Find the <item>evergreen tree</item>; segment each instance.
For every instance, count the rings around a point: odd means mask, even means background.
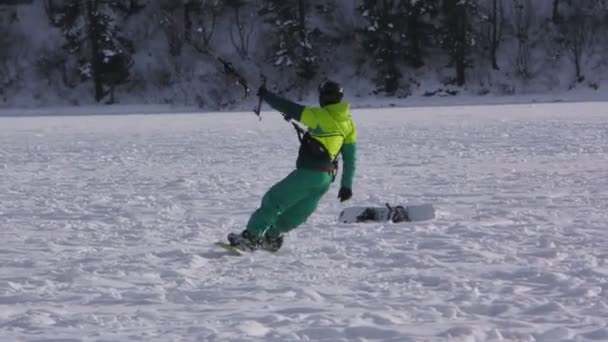
[[[466,81],[466,68],[470,66],[471,62],[470,56],[472,48],[476,42],[475,35],[471,23],[473,14],[476,12],[476,2],[472,0],[443,0],[442,17],[443,18],[442,29],[440,40],[442,45],[447,52],[453,65],[456,70],[456,76],[455,83],[460,86],[464,85]]]
[[[312,30],[307,26],[308,0],[267,0],[260,9],[259,13],[266,18],[266,22],[270,24],[275,34],[275,51],[273,55],[273,62],[275,66],[283,68],[295,68],[296,75],[305,80],[311,80],[316,76],[319,66],[319,58],[315,49]]]
[[[0,96],[4,101],[5,91],[9,89],[15,79],[13,67],[10,62],[10,60],[13,56],[13,49],[9,48],[16,44],[19,37],[12,32],[9,17],[13,17],[13,13],[7,14],[0,11],[0,46],[3,46],[0,50]]]
[[[366,24],[365,28],[359,31],[363,38],[364,51],[372,55],[377,71],[377,82],[385,93],[392,95],[399,89],[401,76],[400,67],[403,61],[412,67],[419,68],[425,64],[425,50],[432,45],[432,35],[434,31],[433,21],[437,14],[438,1],[434,0],[423,1],[415,0],[364,0],[358,9]]]
[[[121,34],[119,23],[120,17],[125,15],[121,12],[124,8],[132,9],[132,2],[128,0],[129,6],[125,8],[125,2],[117,1],[83,0],[68,0],[61,4],[50,2],[53,6],[46,6],[52,24],[61,29],[66,42],[64,48],[68,53],[69,58],[76,61],[75,65],[82,81],[92,80],[94,84],[94,92],[96,101],[101,101],[106,95],[111,94],[110,102],[114,101],[114,88],[118,85],[126,83],[129,79],[132,60],[133,47],[131,42]]]
[[[399,87],[399,82],[402,76],[399,70],[398,65],[399,56],[403,54],[403,47],[402,42],[404,27],[403,12],[398,0],[364,0],[362,4],[357,8],[367,25],[360,32],[363,37],[363,49],[372,56],[377,72],[376,83],[382,87],[379,89],[389,95],[393,95]]]
[[[417,68],[424,65],[426,56],[425,49],[431,46],[435,30],[433,21],[437,17],[440,4],[438,0],[401,0],[402,11],[406,22],[401,36],[405,39],[404,43],[404,56],[407,62],[412,66]]]
[[[482,53],[482,59],[489,59],[492,69],[496,70],[500,70],[498,63],[498,52],[503,39],[504,32],[506,27],[505,16],[504,0],[486,0],[488,1],[478,2],[473,15],[469,15],[469,20],[475,31],[473,35],[477,41],[476,46],[476,51]],[[516,0],[510,3],[516,3]]]
[[[576,82],[582,82],[585,78],[583,69],[585,62],[586,53],[589,49],[594,38],[603,31],[602,26],[604,25],[602,18],[596,13],[600,13],[604,4],[602,0],[578,0],[575,2],[567,2],[563,4],[562,12],[557,22],[558,32],[558,42],[573,62]]]

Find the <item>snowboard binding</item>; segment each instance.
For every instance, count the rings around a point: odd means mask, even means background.
[[[228,234],[227,238],[231,246],[232,246],[242,251],[253,252],[259,249],[271,252],[276,252],[282,247],[283,241],[283,237],[282,235],[275,239],[270,238],[268,235],[265,235],[261,238],[257,238],[253,237],[249,231],[245,230],[241,234],[233,233]]]
[[[410,221],[407,211],[405,207],[400,205],[393,208],[389,203],[386,203],[385,206],[388,211],[388,213],[380,211],[376,208],[371,207],[364,210],[361,214],[357,216],[357,222],[380,221],[392,221],[393,223],[397,223]]]
[[[405,222],[410,221],[406,208],[400,205],[395,207],[391,207],[388,202],[387,204],[386,202],[386,206],[389,210],[389,217],[392,222],[395,223]]]

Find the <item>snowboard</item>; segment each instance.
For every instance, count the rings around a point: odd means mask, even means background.
[[[435,218],[435,211],[432,204],[423,204],[403,206],[392,206],[387,203],[384,207],[376,206],[354,206],[343,209],[339,215],[338,220],[341,223],[377,222],[391,222],[395,223],[404,222],[409,222],[429,220]]]
[[[253,253],[254,252],[244,251],[239,249],[233,246],[228,243],[220,241],[214,243],[214,245],[219,247],[224,250],[229,252],[230,254],[240,256]],[[271,251],[259,248],[258,251],[263,251],[268,253],[275,254],[278,252],[276,251]]]
[[[220,242],[216,242],[214,245],[219,247],[233,255],[241,256],[243,252],[237,248],[233,246],[228,243],[223,242],[219,241]]]

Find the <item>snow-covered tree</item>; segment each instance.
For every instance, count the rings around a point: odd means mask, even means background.
[[[222,66],[217,57],[235,66],[252,87],[256,76],[262,71],[271,79],[282,79],[282,88],[294,95],[308,91],[320,74],[341,77],[343,82],[355,79],[363,80],[356,91],[360,94],[369,91],[395,97],[410,94],[410,86],[428,82],[423,85],[427,94],[436,94],[432,80],[438,73],[448,72],[447,84],[481,84],[485,91],[518,91],[519,85],[539,90],[562,86],[563,64],[572,65],[570,87],[584,80],[596,90],[605,83],[607,66],[604,55],[608,54],[608,0],[278,0],[58,0],[12,1],[0,3],[0,95],[0,101],[10,101],[14,94],[25,95],[28,90],[32,103],[43,104],[58,97],[67,103],[82,102],[79,90],[93,88],[96,101],[112,102],[113,89],[126,82],[132,96],[141,96],[142,101],[176,102],[221,105],[234,102],[218,100],[232,82],[221,83]],[[374,84],[373,89],[361,89],[368,79]],[[508,78],[523,78],[524,82],[512,83]],[[41,18],[43,8],[48,14],[48,22]],[[484,71],[494,69],[489,75]]]
[[[400,68],[402,61],[413,67],[417,68],[425,65],[425,49],[432,45],[432,35],[434,31],[433,21],[436,16],[439,2],[432,0],[425,1],[415,0],[363,0],[358,9],[365,23],[364,27],[360,32],[363,44],[363,50],[373,58],[378,75],[377,82],[381,90],[390,95],[395,93],[400,86],[401,73]]]
[[[225,2],[221,0],[184,0],[184,6],[183,10],[184,16],[184,42],[193,44],[198,47],[206,48],[208,46],[215,31],[219,13]]]
[[[235,1],[227,0],[164,0],[148,5],[148,13],[154,13],[165,36],[169,50],[169,54],[173,57],[181,56],[184,45],[190,45],[200,52],[206,53],[216,30],[219,17],[221,13],[225,8],[227,3],[236,3]]]
[[[426,49],[433,47],[433,37],[435,33],[435,20],[438,14],[440,5],[440,1],[436,0],[402,0],[401,4],[405,22],[401,36],[405,40],[401,43],[405,46],[403,52],[407,63],[412,66],[417,68],[423,66],[427,57]]]
[[[248,59],[250,54],[250,48],[253,34],[255,30],[256,20],[257,16],[250,6],[250,1],[242,0],[224,0],[227,8],[231,12],[230,37],[231,42],[237,53],[242,59]]]
[[[455,83],[460,86],[464,85],[466,81],[466,68],[471,65],[471,61],[470,57],[471,51],[476,42],[475,32],[472,26],[472,17],[476,11],[477,7],[476,1],[472,0],[443,0],[442,14],[443,20],[440,39],[442,45],[447,52],[451,62],[455,68],[456,72]]]
[[[493,70],[499,70],[498,59],[498,50],[501,43],[504,30],[504,11],[503,0],[490,0],[490,6],[483,8],[482,17],[481,33],[480,35],[484,40],[484,49],[488,51]]]
[[[399,56],[403,53],[402,36],[404,22],[402,9],[398,0],[364,0],[358,8],[366,25],[361,31],[363,38],[363,50],[372,57],[377,71],[376,83],[380,86],[380,90],[389,95],[394,94],[399,87],[399,82],[402,76],[398,66]]]
[[[20,38],[18,34],[16,34],[11,26],[16,17],[16,11],[8,11],[4,12],[0,12],[0,46],[2,47],[0,50],[0,100],[6,100],[5,92],[13,86],[13,84],[17,82],[20,73],[18,59],[19,54],[15,50],[19,48]]]
[[[575,78],[576,82],[582,82],[585,78],[583,70],[584,60],[593,40],[597,35],[601,35],[604,31],[602,26],[604,25],[602,18],[596,14],[601,12],[604,5],[604,1],[592,0],[578,0],[565,2],[557,23],[558,31],[558,41],[572,61],[575,69]]]
[[[532,0],[514,0],[513,3],[514,10],[513,23],[515,36],[517,41],[516,64],[516,73],[523,78],[527,79],[531,78],[529,65],[530,55],[530,38],[534,13],[532,5]]]
[[[64,48],[68,53],[68,65],[78,72],[81,81],[93,80],[95,100],[99,102],[107,95],[111,95],[110,102],[114,102],[114,88],[118,85],[125,83],[129,80],[133,49],[132,43],[121,32],[120,27],[121,19],[134,13],[137,3],[132,1],[73,0],[59,1],[47,0],[47,10],[52,25],[60,28],[66,41]],[[69,86],[74,86],[79,82],[72,80],[67,82]]]
[[[283,68],[294,68],[297,75],[304,80],[311,80],[316,76],[319,66],[319,60],[318,53],[315,49],[315,44],[313,30],[309,29],[307,21],[309,12],[309,5],[308,0],[264,0],[259,13],[265,17],[267,23],[271,25],[275,40],[273,56],[273,62],[276,67]]]

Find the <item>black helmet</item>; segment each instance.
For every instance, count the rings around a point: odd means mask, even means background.
[[[327,105],[334,104],[341,102],[343,97],[343,88],[336,82],[330,80],[326,80],[320,84],[318,88],[319,94],[319,102],[322,107]]]

